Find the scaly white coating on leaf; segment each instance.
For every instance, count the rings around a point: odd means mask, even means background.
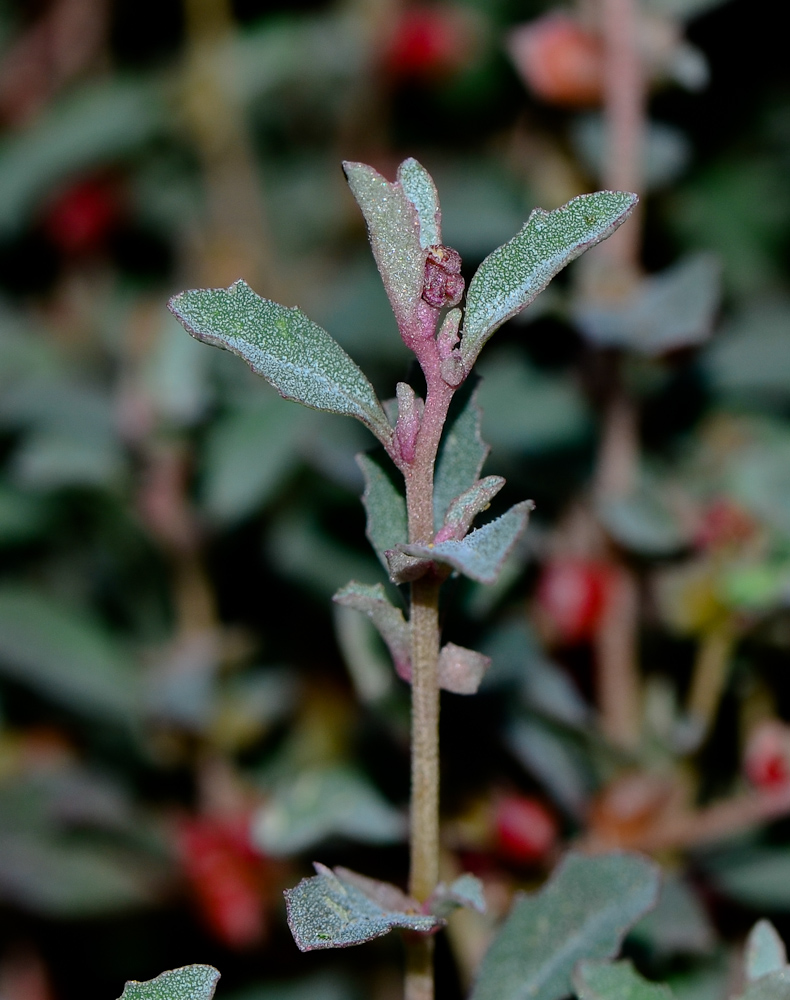
[[[397,674],[407,681],[410,677],[410,629],[400,610],[390,603],[382,584],[366,585],[352,581],[334,595],[333,601],[343,606],[352,608],[366,615],[373,623],[390,651]]]
[[[445,537],[460,539],[468,532],[475,517],[486,509],[492,500],[505,484],[506,480],[500,476],[488,476],[476,483],[452,502],[449,507],[445,516],[445,522],[436,540],[441,542]]]
[[[344,162],[343,167],[349,186],[363,213],[367,224],[373,253],[392,307],[401,330],[411,326],[422,293],[426,254],[420,243],[420,222],[417,211],[399,183],[390,183],[372,167],[362,163]]]
[[[769,974],[783,970],[787,965],[787,955],[784,943],[771,922],[764,919],[757,922],[750,932],[746,944],[745,967],[747,978],[752,981]]]
[[[214,967],[207,965],[192,965],[166,971],[150,981],[128,981],[119,1000],[209,1000],[213,997],[220,974]]]
[[[415,557],[445,563],[465,575],[482,583],[495,583],[506,559],[526,526],[529,514],[535,505],[530,500],[516,505],[499,518],[472,532],[461,540],[450,540],[431,545],[408,544],[398,546],[399,551]]]
[[[391,447],[393,432],[372,386],[364,374],[334,339],[297,308],[288,308],[259,296],[243,281],[237,281],[227,289],[186,290],[170,300],[169,307],[191,335],[202,342],[225,348],[243,358],[255,372],[268,380],[282,396],[316,409],[355,417],[365,424],[386,447]]]
[[[573,982],[578,1000],[672,1000],[673,994],[668,984],[648,981],[637,972],[629,960],[615,962],[583,961],[579,963],[573,976]]]
[[[530,304],[560,270],[586,250],[611,235],[628,216],[638,201],[637,195],[626,192],[601,191],[593,194],[581,195],[551,212],[535,209],[522,229],[514,238],[490,254],[482,263],[470,283],[467,295],[461,350],[467,370],[471,367],[485,342],[500,325]]]
[[[356,459],[365,479],[365,488],[362,499],[367,515],[366,534],[384,567],[389,569],[385,553],[408,540],[408,527],[406,501],[376,457],[365,454],[358,454]]]
[[[325,866],[316,864],[317,875],[303,880],[295,888],[285,890],[288,923],[296,943],[301,951],[346,947],[363,943],[385,934],[397,927],[423,932],[431,932],[442,926],[444,921],[435,916],[391,910],[382,906],[360,889],[358,880],[351,881],[342,877],[342,869],[335,872]]]
[[[580,959],[602,959],[615,956],[628,929],[656,903],[660,878],[659,867],[641,856],[621,852],[590,857],[571,852],[564,859],[540,891],[518,899],[483,959],[470,1000],[558,1000],[572,993],[571,976]]]
[[[434,182],[427,170],[415,158],[408,158],[399,165],[397,178],[406,196],[416,209],[419,218],[420,242],[423,249],[441,244],[441,215],[437,191]]]

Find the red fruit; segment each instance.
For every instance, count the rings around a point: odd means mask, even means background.
[[[747,741],[744,759],[744,769],[749,780],[758,788],[770,791],[785,788],[790,784],[790,728],[777,720],[768,720],[759,724],[751,733]]]
[[[473,27],[466,12],[450,6],[439,5],[409,7],[402,13],[384,47],[382,61],[385,69],[395,78],[429,80],[451,75],[466,64],[474,47]]]
[[[585,30],[570,16],[560,13],[549,13],[512,31],[508,39],[508,50],[518,73],[533,92],[545,101],[568,107],[590,107],[601,102],[603,91],[603,56],[601,43],[597,37]]]
[[[590,640],[596,632],[605,609],[613,578],[613,570],[604,563],[579,559],[555,559],[545,566],[537,588],[537,602],[540,613],[547,619],[560,641],[566,644],[573,644]]]
[[[96,251],[101,248],[107,236],[119,219],[120,208],[115,194],[106,183],[92,179],[79,182],[66,189],[49,207],[43,220],[44,231],[55,245],[66,254],[82,254]]]
[[[555,846],[558,836],[558,827],[554,816],[540,800],[528,796],[512,794],[499,799],[495,807],[495,826],[498,850],[508,860],[520,863],[529,863],[543,860]]]
[[[264,936],[265,922],[261,888],[260,858],[255,857],[247,837],[240,838],[237,821],[224,823],[210,817],[182,820],[178,830],[177,842],[184,872],[190,884],[203,920],[218,940],[230,947],[241,949],[258,944]]]

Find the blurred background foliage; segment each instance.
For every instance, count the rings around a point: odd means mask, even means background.
[[[352,952],[300,957],[285,928],[281,889],[307,873],[314,855],[402,883],[408,778],[408,698],[366,621],[329,601],[350,578],[377,583],[384,572],[365,543],[356,452],[371,445],[359,427],[287,404],[235,359],[191,342],[164,307],[173,291],[245,278],[262,294],[302,308],[342,342],[386,399],[409,367],[338,161],[366,160],[392,177],[399,159],[415,154],[437,179],[447,242],[462,254],[467,278],[489,251],[512,236],[536,204],[549,210],[607,177],[595,0],[561,8],[540,0],[277,2],[254,0],[1,0],[0,16],[0,994],[3,1000],[107,1000],[124,982],[197,960],[219,966],[224,994],[237,1000],[397,998],[399,946],[388,939]],[[527,537],[495,589],[458,580],[444,614],[447,637],[491,652],[494,664],[479,697],[443,696],[445,872],[473,871],[485,881],[490,915],[457,913],[439,947],[440,995],[459,997],[514,891],[538,885],[564,845],[633,846],[656,853],[668,871],[661,905],[628,942],[646,972],[670,976],[681,1000],[724,996],[731,953],[758,912],[790,933],[790,198],[790,79],[777,6],[766,0],[640,0],[640,49],[651,87],[643,169],[645,274],[616,304],[582,294],[579,266],[500,332],[481,362],[484,439],[493,446],[486,471],[508,475],[504,503],[531,495],[538,505]],[[616,489],[606,469],[628,467]]]

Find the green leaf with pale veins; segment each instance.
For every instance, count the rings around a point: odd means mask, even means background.
[[[399,182],[390,183],[373,168],[363,163],[344,162],[343,168],[351,190],[361,209],[367,224],[372,250],[398,324],[401,329],[410,327],[423,290],[426,253],[421,244],[421,224],[417,209]]]
[[[467,371],[472,366],[484,344],[497,328],[530,304],[560,270],[586,250],[611,235],[628,216],[638,201],[637,196],[627,192],[601,191],[576,197],[563,206],[550,212],[535,208],[522,230],[511,240],[497,249],[485,259],[473,277],[468,289],[461,348]]]
[[[357,456],[357,462],[364,476],[365,488],[362,499],[367,515],[366,534],[384,567],[388,568],[385,553],[408,540],[408,524],[405,498],[398,489],[380,457],[362,453]]]
[[[364,374],[332,337],[297,308],[288,308],[259,296],[243,281],[237,281],[227,289],[188,290],[171,298],[169,307],[191,335],[202,342],[225,348],[243,358],[255,372],[271,383],[282,396],[319,410],[355,417],[365,424],[386,447],[391,442],[393,432],[372,386]]]
[[[408,905],[408,899],[394,887],[381,883],[373,890],[374,882],[339,868],[335,871],[316,863],[317,875],[303,880],[295,888],[285,890],[288,923],[297,945],[301,951],[346,947],[363,943],[381,936],[398,927],[415,931],[430,932],[442,926],[445,921],[435,916],[395,909],[393,905]]]
[[[362,584],[352,581],[334,595],[333,600],[340,605],[352,608],[366,615],[373,623],[390,651],[397,673],[406,680],[410,674],[410,628],[401,611],[390,603],[382,584],[370,585]]]
[[[482,412],[478,404],[474,382],[470,380],[456,396],[456,406],[452,406],[441,440],[435,468],[434,491],[434,523],[437,530],[442,526],[450,504],[473,486],[477,481],[489,451],[481,436],[481,426]]]
[[[622,852],[590,857],[570,852],[540,891],[519,899],[483,959],[471,1000],[559,1000],[572,992],[572,973],[579,959],[608,959],[616,954],[627,931],[656,902],[660,878],[658,866],[639,856]]]
[[[154,979],[147,981],[128,981],[119,1000],[209,1000],[213,997],[220,974],[214,967],[207,965],[191,965],[161,973]]]
[[[398,169],[398,179],[406,196],[416,209],[419,220],[420,243],[423,249],[441,244],[441,214],[436,187],[428,171],[413,157],[402,162]]]
[[[533,507],[532,501],[525,501],[516,505],[499,518],[473,531],[461,540],[450,540],[431,545],[412,544],[400,545],[398,551],[414,557],[444,563],[467,576],[482,583],[494,583],[504,563],[526,526],[529,514]]]
[[[784,943],[772,923],[763,918],[754,925],[747,939],[745,961],[746,975],[749,980],[753,981],[771,973],[778,972],[786,968],[787,964],[787,955]]]
[[[668,985],[648,981],[637,972],[630,961],[609,962],[581,961],[572,978],[578,1000],[672,1000],[673,994]]]

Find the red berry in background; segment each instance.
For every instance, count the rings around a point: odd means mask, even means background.
[[[597,37],[584,29],[574,18],[562,13],[550,13],[512,30],[508,38],[508,51],[518,73],[534,94],[547,102],[567,107],[590,107],[600,103],[603,92],[603,56],[601,44]]]
[[[227,946],[238,949],[249,948],[261,942],[265,933],[265,917],[261,886],[261,859],[256,856],[246,833],[235,819],[225,822],[212,818],[192,818],[180,821],[177,833],[177,845],[184,873],[191,886],[198,908],[205,923],[217,939]]]
[[[558,837],[558,828],[556,820],[553,815],[539,799],[525,795],[513,794],[503,796],[496,802],[494,818],[498,852],[509,861],[520,863],[540,862],[546,858],[556,845]]]
[[[401,13],[383,47],[382,62],[384,68],[393,78],[428,81],[453,75],[468,63],[476,47],[475,30],[468,12],[449,5],[434,4],[409,7]]]
[[[573,558],[558,558],[551,561],[545,566],[538,584],[536,596],[538,612],[559,641],[569,645],[590,640],[594,636],[605,610],[613,579],[613,570],[606,563]]]
[[[43,229],[53,244],[65,254],[78,255],[95,252],[103,247],[107,237],[119,220],[121,213],[117,195],[109,183],[95,179],[89,179],[75,183],[62,192],[48,207],[43,218]]]
[[[729,498],[719,498],[710,504],[705,511],[695,540],[698,548],[713,549],[734,547],[747,541],[755,535],[757,528],[755,521],[750,514]]]
[[[750,782],[758,788],[768,791],[786,788],[790,783],[790,728],[777,720],[766,720],[754,728],[748,737],[744,758],[744,770]]]

